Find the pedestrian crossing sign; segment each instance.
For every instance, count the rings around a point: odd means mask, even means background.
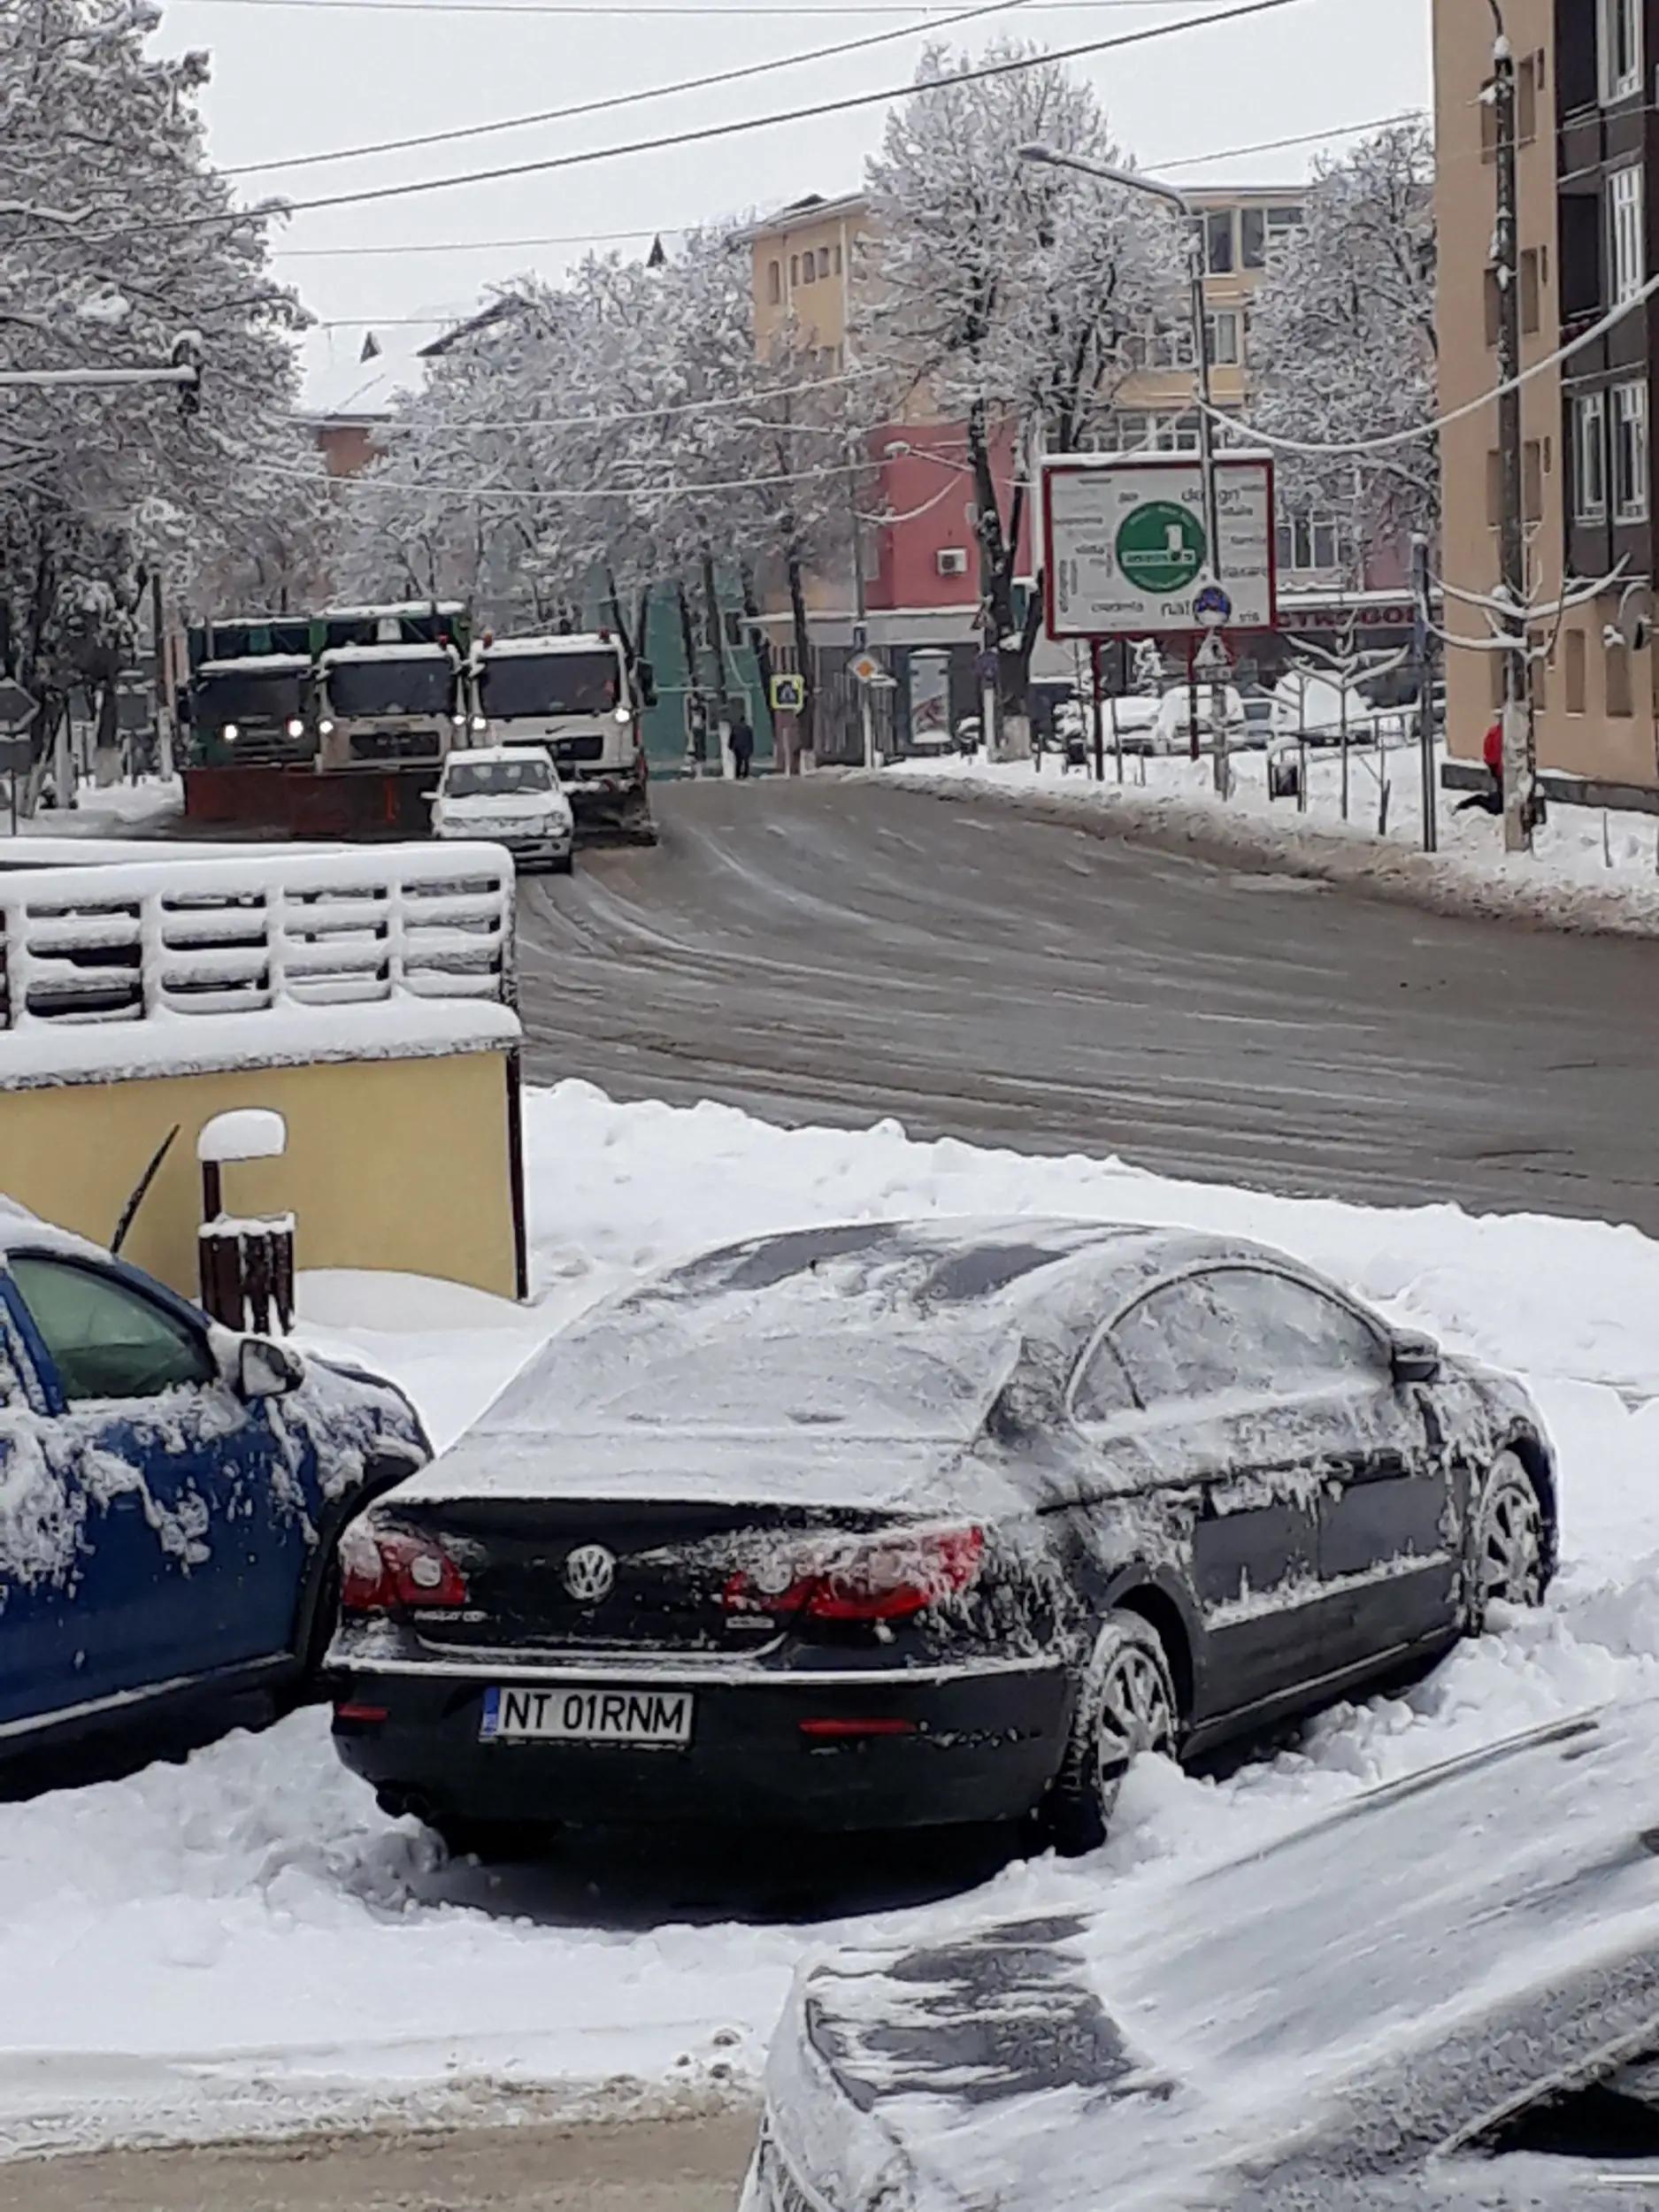
[[[805,686],[803,677],[797,673],[780,673],[772,675],[770,687],[770,704],[774,712],[801,713],[805,703]]]

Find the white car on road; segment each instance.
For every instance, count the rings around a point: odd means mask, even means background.
[[[521,865],[541,864],[567,873],[572,868],[575,823],[571,802],[548,755],[534,748],[460,749],[449,754],[432,800],[432,832],[438,840],[487,840],[504,845]]]

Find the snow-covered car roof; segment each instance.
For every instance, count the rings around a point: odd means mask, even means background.
[[[91,1241],[44,1221],[17,1202],[0,1193],[0,1266],[4,1266],[10,1252],[27,1250],[55,1250],[83,1257],[108,1258],[107,1251]]]
[[[444,769],[471,764],[521,765],[534,761],[551,767],[551,753],[547,747],[532,743],[521,743],[511,746],[454,748],[445,757]]]
[[[419,658],[442,658],[454,662],[459,659],[453,646],[444,643],[412,641],[332,647],[320,655],[319,665],[324,668],[343,664],[403,661]]]
[[[1429,2208],[1615,2202],[1613,2197],[1464,2192],[1474,2163],[1459,2148],[1509,2148],[1496,2119],[1659,2045],[1659,1705],[1648,1702],[1566,1719],[1378,1791],[1253,1855],[1114,1906],[1047,1920],[981,1924],[948,1945],[859,1948],[809,1968],[798,1983],[768,2068],[768,2111],[780,2152],[826,2201],[858,2212],[879,2200],[910,2212],[1099,2212],[1104,2175],[1115,2202],[1152,2208]]]
[[[846,1502],[905,1506],[922,1493],[937,1510],[957,1464],[1017,1375],[1039,1376],[1055,1398],[1098,1323],[1142,1282],[1195,1260],[1263,1256],[1260,1248],[1175,1230],[1074,1220],[949,1217],[823,1225],[764,1237],[707,1253],[579,1318],[525,1366],[460,1443],[398,1495],[402,1501],[648,1483],[672,1459],[678,1495],[691,1475],[709,1495],[801,1494],[818,1479]],[[848,1451],[848,1444],[880,1440],[881,1451]]]
[[[308,672],[313,664],[310,655],[265,654],[210,659],[199,664],[195,672],[197,680],[211,675],[260,673],[290,673]]]
[[[534,637],[493,639],[478,649],[483,659],[551,656],[603,652],[614,655],[619,650],[619,641],[613,634],[557,634]]]
[[[408,617],[460,616],[466,612],[465,602],[416,600],[376,604],[330,607],[322,611],[319,618],[325,621],[384,620]]]

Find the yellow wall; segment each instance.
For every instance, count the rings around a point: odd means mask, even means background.
[[[204,1121],[232,1107],[271,1107],[286,1117],[289,1141],[284,1158],[226,1168],[224,1202],[230,1212],[292,1211],[296,1217],[296,1263],[302,1268],[385,1268],[446,1278],[511,1297],[517,1288],[505,1055],[489,1051],[449,1056],[327,1064],[0,1091],[0,1191],[45,1218],[107,1244],[129,1195],[161,1141],[176,1122],[181,1130],[137,1216],[122,1255],[190,1296],[197,1292],[196,1229],[201,1214],[196,1137]]]

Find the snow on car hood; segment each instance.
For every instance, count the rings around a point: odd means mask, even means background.
[[[442,797],[436,804],[444,821],[467,825],[500,821],[530,821],[561,816],[569,811],[569,801],[561,790],[550,787],[545,790],[500,794],[481,794]]]
[[[1053,1924],[995,1924],[944,1947],[846,1953],[809,1971],[799,1985],[769,2074],[769,2101],[780,2149],[843,2212],[864,2212],[878,2177],[904,2177],[892,2200],[911,2212],[982,2212],[1017,2202],[1024,2212],[1099,2212],[1102,2175],[1110,2175],[1113,2211],[1328,2200],[1319,2184],[1421,2155],[1549,2077],[1659,2018],[1659,1706],[1646,1702],[1555,1725],[1361,1798],[1325,1821],[1244,1860],[1133,1894],[1133,1905]]]

